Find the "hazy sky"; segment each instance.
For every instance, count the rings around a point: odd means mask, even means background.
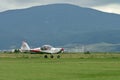
[[[44,5],[58,3],[67,3],[74,4],[79,6],[92,8],[100,10],[107,12],[113,13],[117,13],[120,14],[120,0],[0,0],[0,12],[3,11],[11,9],[16,9],[25,8],[38,5]]]

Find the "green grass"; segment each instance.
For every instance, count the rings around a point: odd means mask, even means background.
[[[80,57],[74,58],[76,57],[65,58],[66,55],[62,56],[62,58],[60,59],[55,59],[57,58],[52,59],[48,58],[49,59],[45,59],[40,56],[39,57],[41,58],[33,58],[33,54],[31,59],[31,57],[26,58],[22,57],[23,58],[16,58],[15,56],[11,58],[0,58],[0,80],[120,80],[120,58],[114,58],[110,57],[106,58],[101,57],[99,58],[93,57],[89,57],[81,56],[84,57],[86,58],[81,58]],[[70,56],[73,55],[72,53]],[[18,57],[18,55],[16,56]]]

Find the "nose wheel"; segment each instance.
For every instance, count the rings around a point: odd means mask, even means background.
[[[57,55],[57,58],[60,58],[60,55]]]

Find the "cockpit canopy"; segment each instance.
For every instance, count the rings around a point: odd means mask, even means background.
[[[54,48],[50,45],[43,45],[41,48],[41,50],[51,50],[49,49]]]

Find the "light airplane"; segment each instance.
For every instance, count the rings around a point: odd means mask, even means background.
[[[30,52],[34,54],[35,53],[48,54],[58,54],[64,52],[64,49],[62,48],[55,48],[49,45],[43,45],[42,47],[34,48],[31,49],[27,43],[28,42],[23,41],[21,48],[18,50],[21,52]],[[45,54],[45,56],[46,56],[46,55]],[[52,56],[51,55],[51,57],[52,57]]]

